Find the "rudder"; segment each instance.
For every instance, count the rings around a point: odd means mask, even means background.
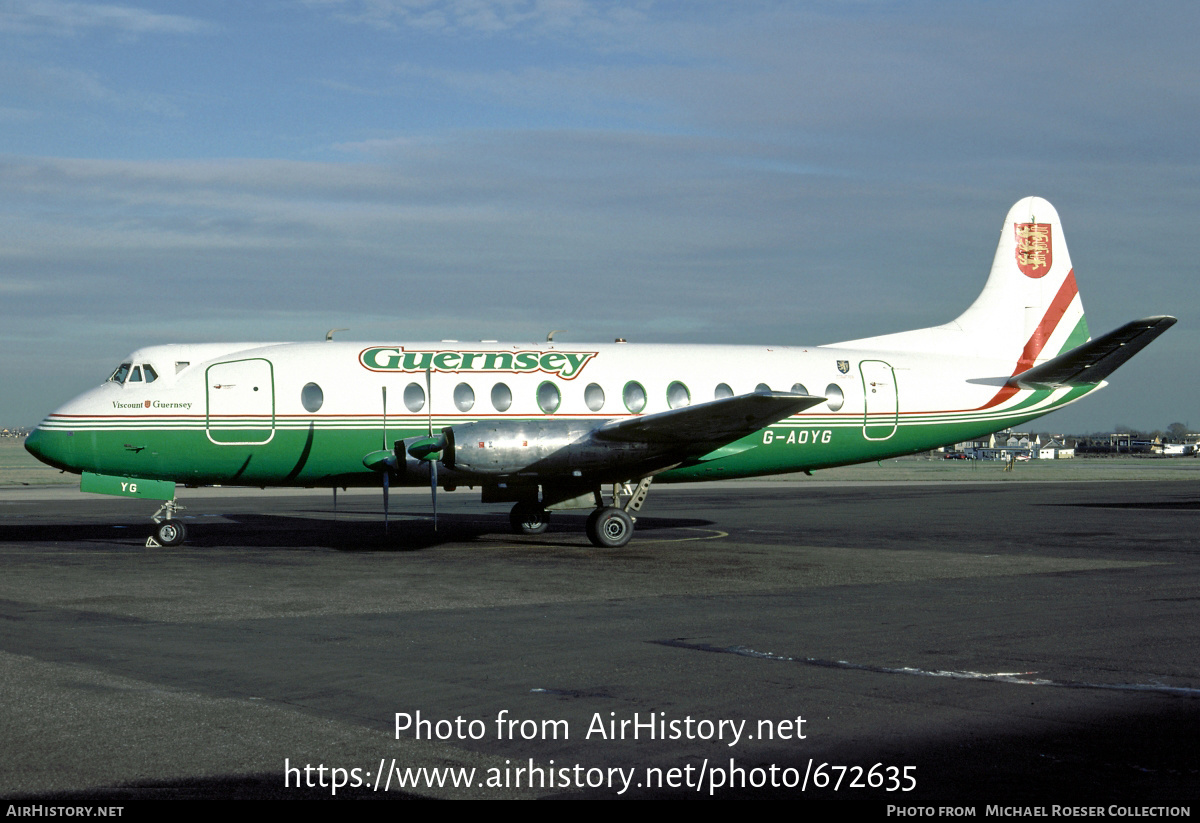
[[[1016,360],[1015,373],[1031,368],[1091,339],[1058,213],[1049,202],[1039,197],[1027,197],[1015,204],[1005,218],[989,278],[976,301],[949,326],[960,329],[973,339],[977,353]]]

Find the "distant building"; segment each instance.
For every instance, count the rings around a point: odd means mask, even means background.
[[[984,437],[958,443],[954,447],[956,451],[960,452],[974,459],[993,460],[1006,460],[1019,457],[1023,459],[1035,457],[1040,444],[1040,438],[1035,435],[1004,430]]]
[[[1053,439],[1041,445],[1036,456],[1040,459],[1069,459],[1075,457],[1075,450],[1073,446],[1068,446],[1064,443]]]
[[[1198,451],[1197,445],[1193,443],[1187,444],[1162,444],[1162,449],[1161,453],[1165,456],[1196,456]]]

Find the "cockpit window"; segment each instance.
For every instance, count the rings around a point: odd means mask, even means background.
[[[133,366],[132,371],[129,378],[127,382],[142,382],[142,377],[141,368],[138,366]]]
[[[157,379],[158,375],[157,374],[150,364],[143,364],[143,370],[145,377],[145,382],[150,383]]]
[[[122,363],[113,373],[109,378],[109,382],[124,383],[132,364],[130,363]]]

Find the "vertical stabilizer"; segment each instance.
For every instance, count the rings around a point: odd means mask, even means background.
[[[940,326],[841,343],[833,346],[947,353],[1004,361],[1012,365],[1010,375],[1023,372],[1089,340],[1089,332],[1059,216],[1051,204],[1040,197],[1026,197],[1012,207],[1005,218],[988,280],[974,303],[954,321]]]
[[[948,327],[961,329],[970,340],[975,354],[1014,359],[1017,373],[1031,368],[1089,340],[1088,328],[1059,216],[1053,206],[1041,197],[1026,197],[1012,207],[1005,219],[988,281],[976,301]]]

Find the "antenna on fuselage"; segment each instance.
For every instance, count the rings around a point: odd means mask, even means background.
[[[546,342],[553,342],[554,335],[560,333],[564,333],[568,330],[563,330],[553,330],[547,335]]]
[[[327,331],[325,335],[325,341],[332,341],[335,333],[341,331],[350,330],[347,328],[334,328]]]

